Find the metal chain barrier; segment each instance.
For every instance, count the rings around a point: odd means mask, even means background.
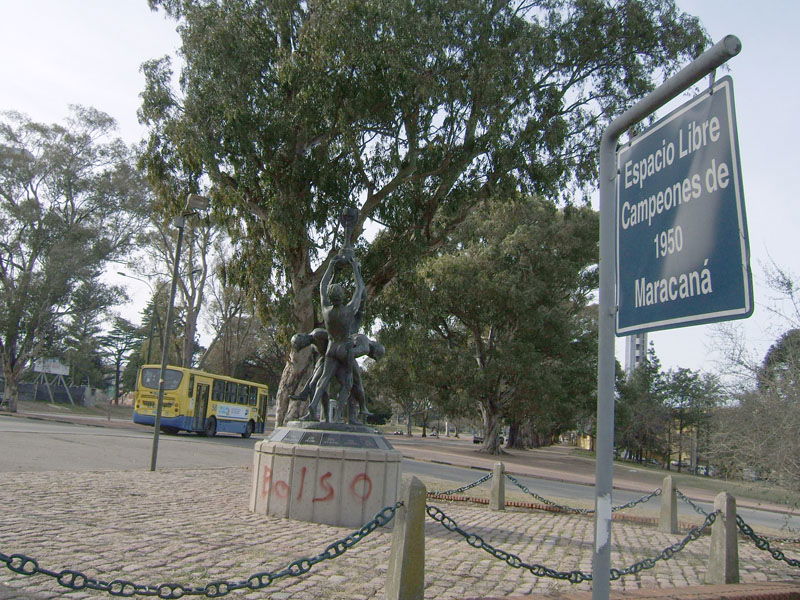
[[[441,524],[445,529],[460,534],[472,546],[483,550],[506,563],[511,567],[527,569],[534,575],[540,577],[548,577],[578,583],[591,580],[592,576],[581,571],[557,571],[541,565],[525,563],[519,556],[494,548],[479,536],[475,534],[470,534],[460,528],[456,522],[437,507],[430,505],[426,505],[426,513],[434,520]]]
[[[625,504],[612,507],[612,512],[615,512],[629,508],[648,501],[653,498],[660,496],[662,492],[661,488],[657,488],[656,490],[637,499],[632,500]]]
[[[493,477],[493,473],[489,472],[487,475],[479,479],[474,482],[461,487],[445,491],[429,491],[427,495],[454,495],[470,489],[479,485],[489,480]]]
[[[763,536],[771,542],[781,543],[794,544],[800,544],[800,538],[781,538],[769,536]]]
[[[795,567],[800,567],[800,560],[787,558],[782,551],[770,548],[770,543],[767,539],[756,534],[750,526],[738,515],[736,518],[737,525],[741,533],[751,539],[759,549],[767,551],[772,555],[773,559],[783,561],[789,565]]]
[[[545,504],[566,512],[578,514],[594,514],[595,510],[593,509],[577,508],[559,504],[543,497],[530,490],[516,478],[509,474],[505,474],[507,478],[525,493]],[[648,501],[654,497],[660,496],[663,491],[659,488],[652,492],[622,505],[612,507],[612,512],[623,510]]]
[[[68,569],[57,572],[40,567],[36,560],[22,554],[7,555],[0,552],[0,565],[4,565],[13,572],[28,576],[40,574],[54,578],[61,586],[74,590],[90,589],[106,592],[112,596],[130,597],[138,595],[169,599],[176,599],[185,596],[203,596],[214,598],[225,596],[233,591],[243,589],[256,590],[264,588],[281,578],[301,576],[309,572],[313,566],[325,560],[331,560],[340,556],[378,528],[386,525],[393,519],[398,508],[404,504],[400,501],[379,511],[373,519],[354,532],[328,545],[323,552],[314,557],[297,559],[281,570],[275,572],[267,571],[256,573],[241,581],[213,581],[202,587],[190,587],[174,583],[164,583],[157,585],[141,585],[127,580],[117,579],[109,582],[96,579],[77,571]]]
[[[694,502],[687,496],[677,489],[675,489],[676,495],[682,500],[687,503],[699,514],[703,516],[708,516],[709,514],[708,512]]]
[[[684,549],[689,542],[699,539],[707,528],[711,527],[720,513],[720,510],[707,514],[704,522],[699,526],[692,528],[682,540],[664,549],[656,557],[644,559],[624,569],[617,569],[611,568],[610,573],[610,579],[615,580],[627,575],[638,573],[643,570],[653,568],[659,560],[668,560],[676,554]]]
[[[505,473],[506,477],[525,493],[546,505],[554,507],[566,512],[578,514],[594,514],[594,509],[589,509],[577,508],[559,504],[543,497],[536,493],[528,489],[528,488],[512,475]]]
[[[536,576],[565,580],[571,583],[579,583],[592,580],[592,574],[577,570],[569,571],[559,571],[537,564],[527,564],[517,555],[495,548],[478,535],[469,533],[460,528],[456,522],[437,507],[430,505],[426,505],[426,512],[434,520],[438,522],[447,530],[461,535],[469,545],[487,552],[512,567],[526,569]],[[717,518],[719,511],[708,514],[703,525],[693,528],[681,541],[666,548],[653,558],[647,558],[624,569],[610,569],[610,580],[616,580],[626,575],[635,574],[643,570],[653,568],[659,560],[668,560],[683,549],[688,543],[701,537],[705,529],[711,526]]]

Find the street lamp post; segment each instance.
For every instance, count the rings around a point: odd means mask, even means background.
[[[209,200],[205,197],[189,193],[183,213],[174,219],[174,224],[178,230],[170,292],[163,331],[162,350],[158,392],[154,425],[154,432],[151,457],[150,471],[155,471],[157,462],[158,444],[165,386],[165,376],[167,367],[172,319],[172,315],[179,274],[179,264],[186,218],[195,214],[199,211],[207,209]]]
[[[152,305],[153,305],[148,335],[148,339],[147,354],[143,364],[150,364],[151,360],[153,337],[156,324],[159,329],[161,339],[163,335],[163,327],[161,323],[156,304],[159,293],[165,282],[163,281],[159,282],[155,289],[150,284],[147,280],[131,275],[121,271],[117,271],[118,275],[145,283],[149,288],[153,297]]]

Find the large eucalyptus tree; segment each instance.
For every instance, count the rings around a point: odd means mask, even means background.
[[[654,82],[700,52],[707,40],[697,20],[678,11],[673,0],[149,0],[152,8],[163,10],[179,22],[183,62],[176,90],[170,61],[164,57],[145,64],[146,85],[140,115],[150,132],[145,162],[152,180],[167,200],[182,195],[186,173],[211,179],[216,211],[238,236],[240,262],[266,305],[281,309],[286,320],[299,330],[309,330],[315,325],[314,297],[331,250],[339,212],[349,202],[361,208],[356,234],[371,222],[382,226],[379,236],[360,250],[369,293],[374,296],[393,276],[436,248],[477,203],[517,187],[553,198],[596,177],[596,147],[604,123],[652,88]],[[307,357],[291,355],[278,393],[280,422],[288,393],[297,385]]]

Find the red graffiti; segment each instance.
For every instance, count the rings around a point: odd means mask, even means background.
[[[328,484],[327,479],[331,477],[332,473],[328,472],[320,477],[319,481],[323,489],[327,489],[327,492],[325,496],[313,498],[312,502],[324,502],[334,498],[335,494],[333,487]]]
[[[266,498],[271,492],[277,497],[283,499],[289,498],[292,492],[292,487],[285,480],[272,479],[272,469],[268,466],[264,466],[262,475],[261,488],[261,497]],[[363,472],[354,476],[350,482],[349,489],[352,495],[361,502],[368,500],[373,490],[373,484],[369,476]],[[329,481],[332,476],[332,472],[326,472],[318,478],[313,491],[317,495],[312,497],[312,502],[327,502],[334,499],[336,495],[336,491]],[[306,476],[309,468],[304,466],[300,468],[299,482],[296,487],[297,493],[294,500],[301,501],[306,493]]]
[[[269,466],[264,466],[262,480],[261,494],[262,498],[266,497],[270,493],[271,475],[271,470]]]
[[[370,496],[372,491],[373,485],[369,476],[365,473],[359,473],[352,481],[350,485],[351,493],[362,501],[366,501]],[[357,483],[363,482],[362,487],[362,492],[357,491]]]
[[[275,482],[274,489],[275,495],[281,498],[287,498],[289,495],[291,490],[289,485],[285,482],[280,480]]]
[[[300,500],[302,497],[304,488],[305,478],[307,470],[307,467],[303,466],[301,469],[301,475],[300,488],[297,496],[297,500]]]

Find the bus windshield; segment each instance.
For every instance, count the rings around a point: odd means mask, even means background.
[[[154,389],[158,389],[160,372],[160,368],[145,368],[142,370],[141,383],[142,387]],[[164,376],[164,390],[173,390],[177,389],[181,382],[183,375],[179,370],[167,369]]]

